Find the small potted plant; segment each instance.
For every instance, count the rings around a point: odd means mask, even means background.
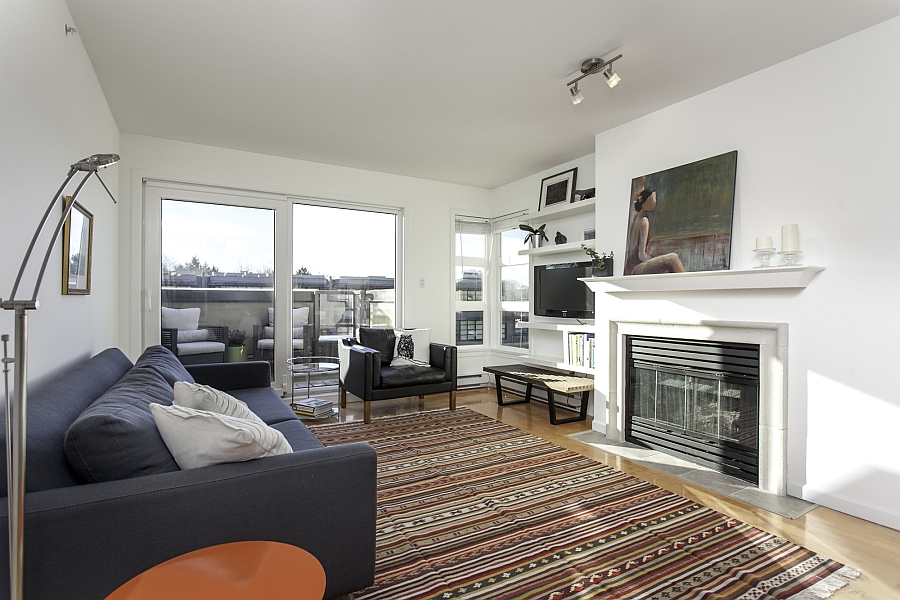
[[[524,240],[525,245],[530,243],[532,248],[537,248],[541,246],[543,241],[549,241],[549,240],[545,232],[546,223],[535,229],[525,223],[519,225],[519,229],[528,232]]]
[[[581,247],[592,260],[591,269],[592,267],[592,275],[596,277],[612,276],[613,268],[613,259],[614,255],[613,251],[601,254],[581,243]]]
[[[244,343],[246,339],[246,334],[243,330],[235,329],[228,332],[228,362],[242,362],[246,360]]]

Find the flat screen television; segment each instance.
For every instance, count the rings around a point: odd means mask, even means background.
[[[534,266],[534,314],[538,316],[589,319],[594,319],[594,294],[587,285],[577,279],[592,276],[591,261]]]

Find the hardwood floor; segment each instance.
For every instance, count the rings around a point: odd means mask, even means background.
[[[568,438],[568,434],[590,429],[590,420],[554,426],[549,423],[548,409],[545,404],[535,403],[503,407],[497,405],[494,389],[460,391],[457,396],[457,404],[471,409],[630,474],[829,557],[861,570],[861,577],[835,594],[835,600],[855,598],[878,600],[900,599],[900,532],[865,521],[824,507],[819,507],[794,521],[715,492]],[[372,402],[372,418],[418,411],[420,402],[418,398]],[[341,421],[363,421],[363,403],[349,395],[347,407],[341,414]],[[425,397],[425,410],[448,408],[449,400],[446,394]]]

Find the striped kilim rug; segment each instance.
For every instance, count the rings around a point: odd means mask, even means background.
[[[449,599],[534,599],[551,600],[596,598],[671,600],[687,599],[720,600],[825,599],[860,572],[622,472],[462,407],[455,411],[440,410],[373,420],[372,424],[352,423],[313,426],[312,431],[326,446],[366,440],[378,451],[378,497],[376,585],[355,595],[356,600]]]

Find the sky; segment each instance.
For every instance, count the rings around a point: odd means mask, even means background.
[[[274,267],[275,210],[164,200],[162,204],[161,254],[177,263],[187,263],[194,256],[224,272],[254,271],[264,272]],[[324,274],[332,277],[349,276],[377,276],[394,277],[396,216],[391,214],[329,207],[294,204],[293,215],[294,233],[292,274],[303,265],[313,274]]]

